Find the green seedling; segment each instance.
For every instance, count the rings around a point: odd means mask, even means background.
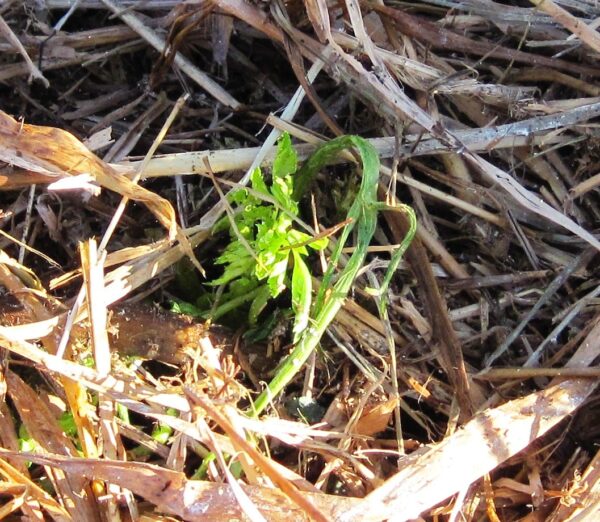
[[[305,261],[309,249],[322,250],[327,246],[327,238],[315,238],[297,228],[295,224],[299,212],[297,200],[293,197],[295,176],[298,165],[297,157],[289,136],[286,132],[279,140],[277,154],[273,165],[271,182],[268,186],[260,169],[256,169],[251,176],[251,190],[243,189],[237,190],[231,197],[231,202],[239,208],[230,226],[232,240],[215,263],[225,266],[222,276],[210,284],[224,285],[226,289],[221,299],[224,304],[217,307],[211,315],[214,319],[250,302],[248,319],[251,326],[256,324],[259,316],[270,299],[276,298],[287,288],[291,289],[292,307],[294,314],[294,340],[298,340],[301,334],[308,326],[312,292],[311,274]]]
[[[393,255],[379,290],[368,289],[370,294],[377,296],[380,314],[385,312],[387,290],[395,270],[416,233],[416,218],[412,208],[404,204],[393,206],[385,205],[377,200],[380,161],[377,152],[366,140],[356,136],[342,136],[320,146],[297,173],[297,157],[288,134],[282,134],[273,168],[271,186],[267,185],[259,168],[251,175],[251,190],[243,189],[234,192],[230,200],[238,209],[234,216],[229,216],[232,241],[216,262],[225,266],[224,273],[212,285],[224,285],[223,304],[214,309],[212,316],[216,318],[246,303],[250,303],[249,321],[253,326],[269,299],[276,297],[286,288],[290,288],[294,315],[294,350],[279,366],[273,379],[254,405],[251,413],[255,416],[262,412],[269,403],[294,377],[320,342],[322,336],[342,305],[364,263],[369,245],[376,230],[378,211],[383,210],[400,211],[407,215],[410,225],[408,233]],[[356,149],[362,164],[362,177],[360,186],[348,211],[344,227],[332,253],[327,270],[313,303],[312,277],[305,260],[308,253],[307,246],[315,250],[323,250],[327,245],[327,239],[312,237],[294,227],[298,214],[298,203],[321,168],[346,149]],[[356,230],[356,246],[343,268],[339,269],[342,252],[353,230]]]
[[[317,346],[326,329],[336,316],[362,267],[366,257],[368,248],[376,229],[378,211],[383,210],[401,211],[407,215],[410,225],[408,233],[393,255],[381,286],[378,290],[371,289],[370,293],[379,297],[379,311],[385,309],[387,290],[394,272],[416,233],[416,218],[413,210],[410,206],[403,204],[391,207],[377,201],[380,162],[377,152],[366,140],[356,136],[341,136],[319,147],[299,171],[292,196],[296,201],[300,199],[320,169],[344,150],[354,148],[358,151],[362,164],[362,180],[356,197],[347,214],[348,225],[344,228],[331,256],[329,264],[307,322],[307,327],[297,336],[294,349],[278,368],[275,376],[258,398],[253,406],[252,414],[256,416],[262,412],[273,398],[281,392],[300,370],[310,355]],[[356,229],[356,244],[353,252],[342,270],[338,271],[342,251],[353,229]]]

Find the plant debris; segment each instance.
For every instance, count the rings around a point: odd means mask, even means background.
[[[7,0],[0,7],[0,516],[7,520],[213,520],[217,519],[358,521],[401,520],[583,520],[598,512],[598,411],[600,187],[599,6],[587,0],[373,2],[308,0],[187,0]]]

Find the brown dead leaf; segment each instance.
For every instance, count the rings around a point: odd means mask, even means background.
[[[15,374],[10,371],[5,374],[10,396],[27,431],[43,450],[61,454],[73,456],[77,454],[77,450],[71,441],[63,432],[48,407],[28,385]],[[95,521],[100,519],[98,509],[88,481],[84,477],[61,471],[57,473],[49,473],[48,475],[71,515],[77,520],[84,520]]]
[[[29,515],[29,520],[44,520],[43,515],[40,510],[40,506],[51,515],[52,519],[57,522],[69,522],[73,520],[67,511],[48,493],[41,488],[19,469],[15,468],[10,463],[0,459],[0,475],[5,483],[11,483],[24,488],[28,496],[23,507],[24,512]]]
[[[386,429],[393,412],[398,403],[398,398],[393,398],[370,407],[365,408],[361,417],[356,424],[354,431],[357,434],[365,436],[372,436]]]

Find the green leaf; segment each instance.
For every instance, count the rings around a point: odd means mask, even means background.
[[[223,304],[217,307],[210,316],[212,320],[217,320],[224,315],[236,309],[242,305],[254,299],[259,292],[260,288],[255,288],[243,294],[236,297],[229,298],[224,296]]]
[[[232,191],[228,193],[228,197],[231,203],[241,205],[246,204],[250,198],[248,190],[243,188],[232,190]]]
[[[230,225],[229,218],[228,216],[224,216],[216,222],[211,231],[211,235],[216,235],[229,229]]]
[[[266,196],[270,196],[270,193],[263,178],[262,173],[260,168],[256,168],[251,175],[251,180],[252,188],[256,191]]]
[[[259,286],[259,282],[255,278],[248,276],[244,276],[234,281],[229,285],[229,289],[228,296],[242,296],[255,289]]]
[[[72,412],[63,412],[60,416],[58,420],[59,425],[62,430],[67,436],[72,437],[77,436],[77,428]]]
[[[218,286],[227,284],[243,275],[253,271],[256,263],[254,259],[248,255],[227,266],[222,276],[207,284],[214,286]]]
[[[202,461],[200,466],[194,473],[191,478],[194,480],[203,480],[207,477],[209,467],[212,462],[216,460],[216,455],[213,453],[208,453],[206,457]]]
[[[358,149],[362,162],[362,178],[359,191],[346,217],[352,222],[343,229],[330,258],[329,266],[320,285],[310,319],[310,328],[298,339],[292,352],[279,366],[267,389],[263,391],[252,406],[252,416],[258,416],[294,377],[319,343],[326,329],[340,309],[364,263],[370,242],[377,228],[377,212],[381,208],[377,200],[377,190],[380,164],[377,152],[369,142],[356,136],[346,136],[337,138],[318,148],[305,163],[297,177],[295,187],[294,200],[299,200],[310,185],[321,167],[345,148],[352,147]],[[395,207],[408,215],[410,224],[409,232],[392,258],[391,267],[395,268],[414,235],[416,228],[416,221],[413,210],[405,204]],[[355,249],[333,283],[334,278],[345,244],[354,228],[358,231]],[[391,275],[386,274],[383,287]],[[380,304],[385,302],[385,296],[380,299]],[[378,305],[380,313],[385,308]]]
[[[271,293],[269,287],[266,285],[262,285],[258,290],[258,292],[252,303],[250,307],[249,314],[249,322],[251,326],[255,326],[257,323],[259,314],[263,311],[271,297]]]
[[[272,297],[276,297],[286,288],[284,283],[288,265],[289,252],[285,252],[280,252],[276,257],[276,261],[273,263],[270,275],[267,279],[267,283]]]
[[[310,272],[306,264],[300,255],[296,250],[292,250],[294,261],[292,276],[291,290],[292,294],[292,307],[295,314],[295,320],[293,329],[294,337],[294,342],[297,342],[304,330],[308,327],[312,294],[312,281]]]
[[[326,248],[329,243],[329,242],[328,238],[324,237],[322,238],[313,239],[307,246],[317,251],[322,251]]]
[[[277,229],[263,225],[259,225],[258,228],[257,238],[255,244],[257,252],[258,264],[265,266],[269,265],[276,253],[283,243],[284,239]]]
[[[129,412],[129,409],[125,406],[118,402],[116,404],[116,416],[120,419],[127,424],[131,424]]]
[[[245,274],[251,273],[254,269],[256,262],[242,243],[238,240],[230,243],[223,253],[217,259],[214,263],[226,265],[224,272],[220,277],[208,283],[210,286],[217,286],[227,284]]]
[[[168,424],[159,423],[153,428],[151,436],[154,440],[162,444],[167,444],[173,432],[173,430]]]
[[[250,257],[250,253],[246,249],[242,243],[238,241],[236,241],[229,244],[220,256],[216,259],[215,264],[225,264],[239,262],[241,258]]]
[[[170,303],[170,311],[177,314],[183,314],[188,315],[194,317],[201,317],[203,314],[203,310],[196,305],[185,301],[179,300],[175,300]]]
[[[295,174],[297,167],[297,155],[291,143],[291,139],[288,133],[284,132],[278,140],[278,150],[273,165],[273,179],[282,178]]]
[[[311,236],[308,234],[298,230],[294,229],[290,230],[288,235],[289,243],[292,246],[296,244],[304,243],[311,240]]]
[[[34,439],[28,438],[30,439],[18,438],[19,451],[28,453],[35,452],[38,447],[39,447],[37,443]],[[27,465],[28,467],[32,464],[29,461]]]
[[[327,238],[323,238],[313,239],[313,237],[307,234],[297,230],[291,229],[288,234],[289,244],[294,248],[294,245],[298,245],[304,243],[303,247],[295,247],[301,253],[305,255],[309,254],[305,247],[309,247],[315,250],[322,250],[327,247],[328,242]]]
[[[294,217],[298,215],[298,205],[294,196],[294,176],[298,166],[298,159],[288,134],[284,133],[278,141],[277,153],[273,163],[271,184],[269,188],[260,169],[255,169],[250,176],[254,196],[247,190],[240,190],[230,196],[230,201],[239,204],[235,219],[237,230],[230,228],[231,242],[215,262],[225,266],[223,275],[209,284],[227,286],[219,304],[213,312],[213,319],[251,301],[248,320],[254,324],[270,298],[277,297],[287,286],[290,281],[289,266],[290,253],[296,259],[294,272],[296,283],[297,308],[303,316],[299,320],[301,325],[307,324],[312,289],[309,270],[301,257],[308,254],[307,246],[316,249],[323,249],[328,244],[326,239],[313,240],[309,235],[294,229]],[[257,198],[257,192],[275,200],[275,205]],[[240,235],[244,238],[245,242],[240,241]]]
[[[274,178],[271,189],[273,196],[280,205],[286,210],[294,214],[297,214],[297,204],[292,198],[292,194],[293,190],[291,184],[291,180],[283,178]]]

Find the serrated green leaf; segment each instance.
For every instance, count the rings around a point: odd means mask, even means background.
[[[308,255],[307,249],[298,247],[294,247],[294,245],[299,245],[303,243],[314,250],[322,250],[327,247],[328,242],[328,238],[318,238],[316,239],[309,235],[303,232],[293,229],[288,232],[289,243],[293,248],[297,248],[302,255]]]
[[[241,242],[236,240],[237,241],[232,241],[215,261],[217,264],[234,263],[241,258],[249,257],[250,253],[247,249]]]
[[[256,168],[251,175],[251,180],[252,188],[256,191],[266,196],[270,196],[270,193],[267,187],[265,182],[260,168]]]
[[[278,296],[289,282],[289,260],[291,253],[298,261],[294,263],[297,286],[307,275],[310,284],[310,272],[301,257],[308,254],[307,246],[311,239],[309,235],[294,229],[293,217],[298,215],[298,205],[293,196],[293,176],[297,169],[298,157],[286,132],[280,137],[272,171],[272,181],[269,188],[260,169],[254,170],[251,175],[251,184],[254,192],[276,199],[277,205],[270,204],[254,196],[247,190],[240,190],[233,194],[230,200],[238,204],[235,219],[237,230],[230,226],[231,242],[215,263],[226,266],[223,275],[210,284],[228,285],[222,297],[223,304],[218,307],[216,315],[226,313],[243,303],[252,300],[249,316],[251,321],[255,320],[270,298]],[[324,248],[328,241],[319,238],[312,247],[316,249]],[[311,296],[297,293],[296,297],[301,298],[304,305]],[[311,287],[304,284],[300,288],[308,289],[310,295]],[[245,240],[244,245],[240,240],[240,234]],[[248,250],[248,245],[252,250],[252,255]],[[307,313],[302,306],[302,314]],[[305,317],[301,323],[307,322]]]
[[[351,288],[354,281],[361,269],[368,252],[368,247],[377,227],[377,212],[380,207],[377,200],[377,190],[380,164],[377,152],[369,142],[356,136],[347,136],[337,138],[319,148],[305,163],[296,181],[294,200],[300,199],[320,169],[344,148],[355,147],[360,154],[363,174],[359,191],[346,217],[352,221],[342,232],[330,259],[330,263],[320,285],[310,320],[310,327],[305,334],[300,336],[291,354],[282,362],[268,386],[253,404],[252,415],[257,416],[271,403],[274,396],[280,393],[293,378],[316,348],[327,328],[340,309]],[[408,214],[410,223],[409,233],[395,254],[391,264],[394,269],[397,265],[403,252],[407,249],[417,228],[413,210],[405,205],[401,209]],[[335,282],[332,282],[346,242],[355,226],[358,232],[355,248]],[[385,302],[383,297],[379,303]]]
[[[273,165],[273,179],[282,178],[293,175],[297,169],[297,156],[296,152],[292,146],[291,139],[288,133],[284,132],[279,139],[277,153]]]
[[[217,222],[213,227],[211,231],[211,235],[216,235],[229,229],[230,225],[230,224],[228,216],[225,216],[220,219]]]
[[[308,234],[298,230],[293,229],[289,231],[288,237],[289,239],[289,244],[293,246],[297,244],[303,243],[311,240],[311,236]]]
[[[245,204],[250,196],[248,190],[244,188],[240,188],[230,191],[228,194],[228,198],[231,203],[240,205]]]
[[[261,224],[257,226],[257,237],[255,243],[256,249],[258,252],[258,257],[260,258],[262,253],[267,252],[275,252],[278,248],[278,246],[281,241],[280,235],[277,230],[273,226],[269,226],[266,224]]]
[[[266,251],[259,251],[257,263],[254,272],[255,277],[259,280],[263,280],[271,275],[273,267],[277,261],[276,252]]]
[[[254,277],[244,276],[234,281],[229,285],[229,289],[228,296],[240,296],[252,291],[259,286],[258,282]]]
[[[251,229],[262,223],[273,223],[277,217],[277,211],[267,206],[248,206],[241,215],[238,226],[244,226]]]

